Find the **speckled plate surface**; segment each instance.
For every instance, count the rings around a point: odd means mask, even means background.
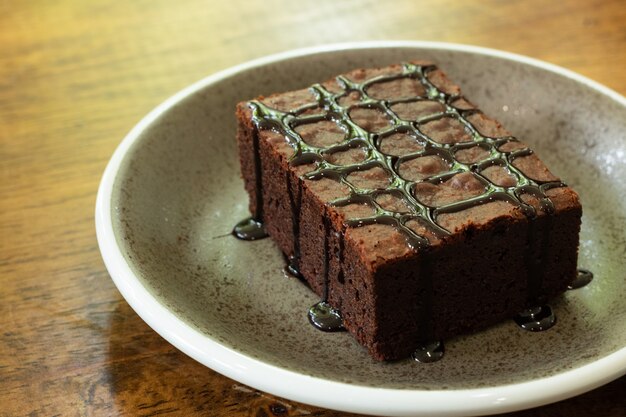
[[[589,80],[562,69],[530,59],[486,49],[437,43],[394,42],[340,45],[291,52],[254,61],[208,77],[173,96],[147,116],[125,138],[106,169],[99,191],[96,212],[98,239],[107,268],[126,300],[151,327],[188,355],[223,374],[261,390],[306,403],[353,412],[392,415],[466,415],[491,414],[535,406],[572,396],[605,383],[626,373],[626,229],[626,99]],[[467,96],[535,149],[550,168],[581,194],[584,212],[579,265],[594,271],[596,279],[586,287],[569,292],[552,304],[559,320],[555,328],[537,334],[521,330],[511,320],[476,334],[447,341],[445,359],[430,365],[407,360],[394,363],[377,363],[346,333],[323,334],[308,324],[306,310],[319,299],[296,280],[284,276],[282,256],[270,239],[246,243],[229,235],[234,224],[248,215],[235,146],[234,103],[263,94],[300,88],[357,67],[379,66],[416,58],[435,60],[463,89]]]

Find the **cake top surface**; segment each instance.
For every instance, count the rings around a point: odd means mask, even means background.
[[[422,61],[413,62],[381,68],[355,70],[309,88],[260,98],[248,103],[253,119],[263,138],[273,144],[275,150],[285,156],[304,182],[326,205],[338,214],[346,228],[346,233],[361,243],[362,255],[374,261],[403,255],[413,250],[440,244],[470,227],[483,227],[497,218],[506,217],[517,219],[555,213],[565,207],[579,204],[576,194],[551,173],[531,149],[508,132],[501,124],[485,115],[461,94],[460,88],[454,84],[433,63]]]

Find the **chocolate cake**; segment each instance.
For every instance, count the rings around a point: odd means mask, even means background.
[[[237,105],[238,139],[241,168],[252,217],[238,224],[234,231],[240,238],[253,239],[269,234],[286,256],[291,273],[302,278],[323,300],[308,312],[312,323],[325,331],[345,327],[377,360],[393,360],[425,352],[424,360],[437,356],[441,340],[486,327],[511,317],[532,330],[547,328],[555,321],[546,302],[566,290],[576,276],[581,209],[577,194],[550,171],[528,146],[510,134],[501,124],[482,113],[434,63],[418,61],[381,68],[355,70],[309,88],[259,98]]]

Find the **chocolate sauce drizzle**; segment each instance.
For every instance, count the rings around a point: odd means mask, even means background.
[[[414,352],[412,355],[413,360],[422,363],[430,363],[435,362],[439,360],[443,357],[445,351],[443,342],[438,341],[420,345]]]
[[[264,238],[268,236],[265,230],[263,223],[260,221],[256,220],[252,217],[249,217],[236,224],[234,228],[232,233],[238,238],[244,240],[256,240]]]
[[[300,271],[300,219],[302,196],[302,188],[299,182],[293,186],[290,179],[292,174],[286,172],[286,187],[288,191],[290,205],[291,211],[293,238],[294,243],[293,248],[293,254],[289,256],[288,261],[287,269],[289,273],[298,278],[302,278]],[[294,188],[296,189],[296,193],[294,194]]]
[[[556,324],[556,316],[555,316],[552,308],[548,305],[539,305],[527,309],[518,314],[513,320],[523,329],[536,332],[546,330],[550,328]],[[568,286],[568,290],[572,290],[580,288],[590,283],[593,278],[593,273],[587,269],[579,268],[577,271],[577,275],[570,285]],[[538,291],[538,289],[534,289],[530,291]]]
[[[326,301],[320,301],[311,307],[308,312],[308,317],[311,324],[318,329],[327,332],[333,332],[345,330],[343,326],[343,320],[339,311],[335,309]]]
[[[254,167],[255,175],[255,203],[254,217],[250,217],[243,220],[236,224],[232,231],[233,235],[242,240],[256,240],[264,238],[268,236],[262,221],[263,217],[263,188],[261,170],[261,165],[259,147],[259,138],[258,132],[254,132],[252,140],[253,144]]]
[[[568,287],[568,290],[572,290],[580,288],[585,286],[593,280],[594,274],[590,271],[586,269],[580,268],[577,271],[577,276]]]
[[[549,189],[566,185],[559,181],[540,181],[532,179],[512,164],[515,159],[533,154],[529,147],[506,152],[498,149],[507,142],[519,142],[515,137],[491,137],[482,135],[466,118],[481,111],[477,109],[461,110],[453,106],[453,102],[463,97],[459,94],[448,94],[440,90],[428,79],[427,74],[437,68],[433,65],[404,64],[402,74],[375,77],[362,83],[355,83],[342,76],[336,78],[344,90],[333,94],[318,83],[310,88],[319,102],[305,105],[288,112],[273,109],[258,101],[250,101],[254,122],[258,129],[271,129],[283,134],[295,151],[289,163],[294,166],[315,162],[315,169],[303,175],[304,179],[315,180],[331,178],[349,187],[351,195],[328,202],[334,206],[343,206],[356,203],[367,203],[377,211],[373,216],[346,220],[345,227],[356,227],[380,223],[393,225],[406,236],[408,245],[416,249],[427,247],[429,243],[427,238],[418,234],[405,224],[411,220],[418,220],[433,232],[442,236],[450,233],[437,223],[439,214],[456,212],[497,200],[506,201],[519,206],[528,217],[535,217],[538,211],[520,197],[524,194],[530,194],[538,198],[541,210],[549,214],[553,213],[555,207],[545,193]],[[485,190],[481,195],[440,206],[431,206],[420,201],[414,195],[414,187],[418,182],[404,179],[398,174],[400,161],[435,154],[452,163],[449,171],[437,174],[419,181],[435,184],[440,183],[459,173],[469,172],[484,185]],[[403,77],[417,78],[425,88],[427,94],[410,99],[392,100],[377,100],[367,95],[367,88],[372,84],[394,80]],[[419,125],[449,116],[461,122],[472,137],[474,141],[451,144],[438,143],[420,131]],[[299,125],[332,120],[346,132],[344,140],[339,144],[326,147],[319,147],[306,143],[295,129]],[[411,133],[425,149],[399,158],[379,151],[379,138],[394,133]],[[415,122],[400,119],[391,109],[392,104],[425,100],[437,101],[444,106],[444,111],[430,115]],[[351,110],[358,107],[382,110],[392,123],[390,128],[378,134],[370,133],[352,121],[349,115]],[[352,184],[347,178],[350,173],[370,169],[375,167],[382,168],[390,177],[390,185],[385,189],[361,189]],[[353,147],[365,148],[368,156],[361,162],[345,165],[337,165],[328,161],[325,155],[346,150]],[[480,171],[492,165],[503,166],[517,181],[517,185],[510,187],[498,186],[487,179]],[[489,158],[477,164],[467,164],[457,160],[454,156],[456,151],[477,145],[489,150]],[[384,209],[375,199],[383,193],[391,193],[402,198],[413,209],[412,213],[400,213]],[[346,106],[339,105],[339,100],[352,92],[358,92],[362,99],[359,103]],[[309,114],[313,109],[321,109],[322,114]]]
[[[556,317],[551,307],[547,305],[542,305],[536,307],[528,308],[517,315],[514,320],[519,326],[525,330],[536,332],[546,330],[552,327],[556,322]]]
[[[324,331],[332,332],[344,330],[343,323],[340,311],[332,307],[328,302],[329,291],[330,285],[329,281],[330,265],[330,222],[326,216],[323,220],[324,230],[324,258],[323,295],[322,300],[310,308],[308,314],[309,320],[317,329]]]
[[[541,287],[543,277],[544,249],[548,244],[554,206],[546,193],[549,189],[566,186],[561,181],[540,181],[527,176],[513,164],[514,159],[533,154],[531,149],[525,148],[508,151],[500,150],[501,146],[510,142],[519,142],[514,136],[492,137],[481,134],[469,121],[468,117],[481,111],[473,108],[468,110],[458,109],[453,103],[464,96],[444,92],[432,83],[427,76],[437,66],[404,63],[401,74],[379,76],[359,83],[342,76],[335,78],[342,91],[335,93],[316,83],[309,89],[318,98],[316,102],[288,111],[274,109],[259,101],[251,101],[252,118],[257,130],[254,136],[256,187],[256,217],[242,222],[245,226],[253,229],[262,227],[263,209],[258,130],[269,129],[283,135],[295,151],[289,162],[293,166],[314,163],[314,168],[297,180],[332,179],[348,187],[350,195],[328,202],[330,206],[338,207],[358,203],[366,203],[376,211],[373,216],[347,219],[340,231],[340,267],[343,255],[343,235],[347,227],[359,227],[375,224],[391,225],[404,235],[410,248],[424,253],[423,274],[431,276],[428,258],[429,239],[417,233],[406,224],[411,221],[418,221],[437,237],[451,234],[437,222],[439,214],[456,212],[494,201],[505,201],[518,206],[529,219],[537,218],[538,210],[521,198],[525,194],[537,197],[540,210],[547,214],[544,227],[539,231],[535,223],[530,221],[527,254],[529,293],[529,304],[533,303]],[[418,183],[439,184],[463,172],[470,173],[485,187],[482,194],[464,200],[438,206],[427,205],[416,196],[415,187]],[[310,308],[309,318],[315,326],[324,330],[335,330],[341,323],[340,313],[328,305],[329,277],[329,258],[328,243],[332,227],[325,221],[325,256],[323,276],[324,287],[322,301]],[[425,94],[408,99],[390,100],[379,100],[368,95],[367,90],[372,84],[394,80],[401,78],[415,78],[424,86]],[[400,162],[428,155],[437,155],[450,163],[450,170],[417,181],[411,181],[399,176]],[[449,144],[439,143],[420,131],[419,126],[445,117],[457,119],[472,137],[472,141]],[[328,147],[319,147],[305,142],[295,129],[300,125],[323,121],[335,122],[346,134],[342,142]],[[291,173],[287,173],[286,181],[292,215],[294,240],[293,254],[289,258],[287,271],[299,277],[300,239],[301,184],[292,184],[290,178]],[[402,120],[390,109],[393,104],[426,100],[435,101],[441,104],[444,110],[415,121]],[[401,157],[385,154],[380,149],[380,139],[395,133],[405,133],[414,136],[423,149]],[[391,123],[389,128],[376,134],[367,131],[351,120],[349,113],[356,108],[376,109],[384,113]],[[384,169],[390,179],[389,186],[383,189],[365,189],[357,187],[348,180],[349,173],[376,168]],[[361,162],[344,165],[333,164],[326,155],[347,150],[358,146],[366,151],[366,158]],[[502,167],[517,180],[515,186],[500,186],[489,180],[481,171],[495,165]],[[488,158],[478,163],[463,163],[455,158],[455,152],[477,145],[489,151]],[[381,194],[391,194],[402,199],[412,209],[410,213],[387,210],[376,201]],[[421,319],[422,330],[430,334],[428,323],[432,315],[432,302],[428,300]],[[358,103],[343,106],[340,99],[356,91],[361,99]],[[534,320],[550,309],[541,307],[538,312],[519,315]],[[234,231],[236,237],[259,236],[263,233],[238,233],[242,228],[239,224]],[[546,326],[542,317],[540,326],[522,325],[533,329]],[[343,271],[339,270],[338,280],[343,279]]]

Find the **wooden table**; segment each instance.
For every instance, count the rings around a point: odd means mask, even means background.
[[[422,39],[474,44],[520,53],[561,65],[626,94],[626,6],[623,1],[447,1],[431,2],[410,0],[393,2],[318,0],[311,2],[280,1],[139,1],[131,2],[65,0],[52,2],[31,0],[0,3],[0,416],[151,415],[285,416],[290,415],[341,416],[346,415],[273,397],[223,377],[183,355],[144,324],[119,295],[101,261],[94,230],[94,206],[97,187],[107,161],[124,135],[142,116],[172,93],[212,72],[261,56],[294,48],[341,41],[380,39]],[[623,416],[626,412],[626,377],[589,393],[538,409],[510,414],[517,416]]]

